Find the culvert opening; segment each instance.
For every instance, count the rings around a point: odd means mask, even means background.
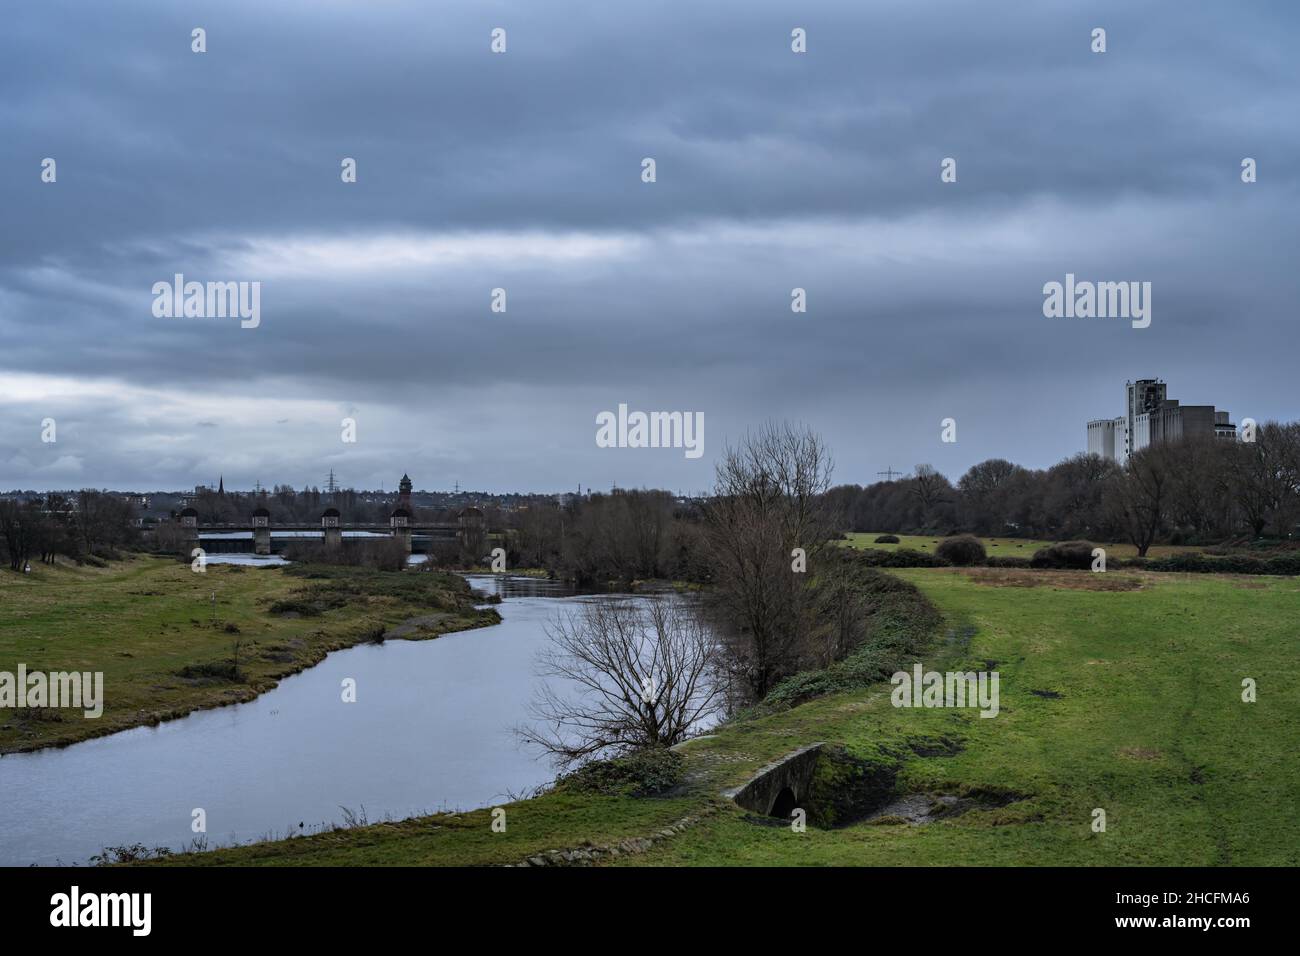
[[[896,776],[901,766],[901,755],[882,750],[869,758],[855,756],[842,746],[820,743],[803,747],[766,766],[744,786],[727,793],[738,805],[756,815],[746,817],[753,823],[763,825],[788,824],[796,807],[805,811],[807,824],[819,828],[842,827],[864,818],[892,800]]]
[[[769,815],[781,819],[789,819],[792,812],[798,805],[796,796],[792,788],[787,786],[780,790],[772,805]]]
[[[903,762],[910,755],[933,759],[961,751],[962,743],[957,738],[927,737],[908,740],[904,749],[878,748],[870,755],[856,754],[841,745],[818,743],[799,748],[763,768],[743,786],[723,793],[749,812],[743,819],[752,824],[772,827],[789,826],[793,809],[805,810],[807,825],[821,829],[837,828],[860,822],[875,824],[924,824],[976,810],[996,810],[1031,797],[1006,787],[989,785],[950,785],[933,790],[900,792],[895,788]]]

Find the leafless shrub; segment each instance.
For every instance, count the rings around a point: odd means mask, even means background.
[[[715,678],[715,641],[692,607],[679,600],[658,598],[643,606],[625,600],[602,598],[583,603],[580,610],[563,615],[547,628],[550,645],[538,655],[539,675],[564,682],[559,687],[546,680],[531,708],[535,723],[517,728],[519,739],[550,754],[561,766],[571,766],[589,758],[616,756],[649,746],[671,746],[686,738],[697,724],[721,710],[722,696]]]
[[[786,423],[769,423],[734,447],[727,448],[717,466],[714,495],[704,510],[708,554],[714,570],[713,608],[732,676],[759,700],[782,678],[797,670],[811,624],[809,581],[818,568],[818,560],[838,530],[827,493],[833,464],[820,437],[808,429]],[[803,549],[810,574],[792,571],[792,550]]]

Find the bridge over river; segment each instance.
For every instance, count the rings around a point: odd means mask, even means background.
[[[337,509],[328,508],[323,512],[319,524],[272,524],[267,509],[258,507],[248,523],[199,523],[197,510],[185,508],[180,514],[181,526],[190,531],[199,546],[209,553],[245,553],[267,555],[280,552],[296,541],[313,540],[323,541],[327,547],[343,547],[346,543],[396,537],[404,542],[408,552],[426,553],[435,541],[457,541],[463,545],[475,541],[484,542],[489,534],[499,534],[501,529],[489,530],[482,512],[475,508],[464,509],[455,522],[415,523],[408,509],[399,507],[391,514],[387,524],[369,523],[342,523]]]

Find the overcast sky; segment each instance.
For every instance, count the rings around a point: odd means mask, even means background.
[[[227,487],[321,484],[332,467],[344,485],[392,488],[405,470],[418,488],[552,491],[614,485],[706,490],[721,447],[769,417],[806,422],[827,438],[840,482],[870,483],[879,471],[931,463],[955,479],[969,465],[995,455],[1040,468],[1085,448],[1087,419],[1119,415],[1126,378],[1163,376],[1171,397],[1262,420],[1300,418],[1297,239],[1300,76],[1294,46],[1300,19],[1294,3],[892,2],[357,0],[40,2],[4,5],[0,54],[0,487],[182,488],[224,477]],[[1079,279],[1152,282],[1152,323],[1043,317],[1043,283]],[[241,329],[238,319],[154,317],[152,285],[178,273],[188,280],[261,282],[260,326]],[[703,413],[705,451],[597,448],[596,414],[618,408]],[[792,28],[807,29],[807,54],[791,52]],[[1241,182],[1242,158],[1258,161],[1258,183]],[[957,183],[939,181],[943,158],[957,159]],[[357,183],[341,182],[342,158],[357,159]],[[806,288],[808,312],[791,312],[792,288]],[[1092,28],[1107,29],[1105,54],[1090,52]],[[943,418],[957,420],[957,443],[940,442]],[[193,28],[207,30],[207,53],[191,52]],[[504,315],[488,308],[496,287],[508,291]],[[489,50],[494,27],[506,29],[506,53]],[[642,183],[642,158],[655,158],[657,182]],[[342,418],[355,418],[357,442],[341,441]],[[44,158],[56,159],[57,182],[41,182]],[[56,420],[56,442],[42,442],[43,419]]]

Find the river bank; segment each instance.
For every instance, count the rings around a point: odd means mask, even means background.
[[[83,863],[105,851],[109,860],[134,859],[192,847],[224,846],[317,833],[379,821],[386,827],[439,810],[470,809],[512,800],[554,779],[553,766],[519,747],[513,729],[524,720],[536,689],[535,653],[545,639],[545,625],[563,606],[589,599],[546,579],[485,575],[457,581],[456,594],[479,604],[500,602],[482,610],[486,627],[450,634],[427,615],[417,615],[387,629],[385,641],[340,649],[247,702],[198,711],[155,727],[141,727],[73,745],[0,758],[0,864]],[[343,598],[327,586],[331,575],[360,587],[351,570],[327,570],[271,603],[285,613],[304,613]],[[385,575],[385,587],[405,587],[430,577],[428,571]],[[195,811],[202,811],[204,833],[192,831]]]
[[[429,638],[497,621],[495,611],[478,608],[467,584],[457,575],[433,572],[388,575],[364,569],[303,569],[281,566],[211,565],[201,574],[172,559],[140,556],[102,568],[40,565],[27,575],[0,574],[0,670],[15,671],[21,661],[29,672],[103,672],[105,690],[104,713],[97,719],[85,719],[78,710],[0,709],[0,755],[62,746],[140,726],[153,726],[205,709],[250,701],[276,687],[280,680],[317,664],[332,652],[377,639],[385,631],[419,615],[425,622],[416,637]]]

